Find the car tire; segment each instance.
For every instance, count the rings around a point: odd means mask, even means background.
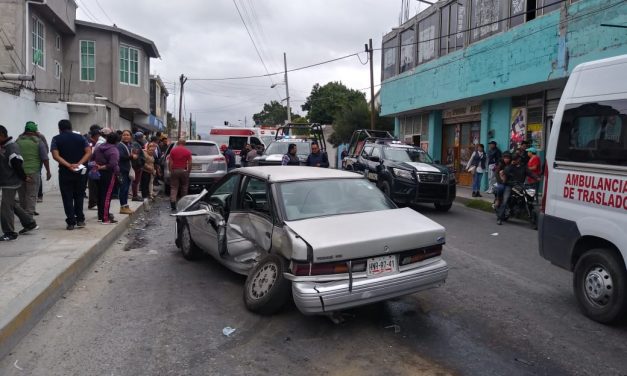
[[[244,294],[244,302],[247,309],[253,312],[265,315],[270,315],[279,311],[288,302],[290,295],[291,285],[290,281],[284,278],[283,274],[286,269],[286,261],[281,257],[274,254],[269,254],[258,262],[249,273],[245,283]]]
[[[188,223],[185,221],[180,224],[181,226],[179,237],[180,246],[183,257],[187,260],[192,261],[199,259],[202,255],[202,250],[192,241],[191,234]]]
[[[391,188],[389,182],[385,181],[383,181],[382,183],[381,181],[380,187],[381,191],[389,198],[392,199],[391,194]]]
[[[443,204],[441,203],[436,203],[438,202],[434,203],[435,209],[442,212],[447,212],[451,209],[452,205],[452,203]]]
[[[597,322],[608,324],[626,318],[627,312],[627,271],[624,263],[618,254],[607,249],[598,248],[588,251],[579,259],[575,267],[573,277],[573,289],[582,313]]]

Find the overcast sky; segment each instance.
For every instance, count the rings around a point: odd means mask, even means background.
[[[185,84],[184,109],[186,114],[192,113],[197,122],[199,132],[206,132],[210,126],[221,126],[225,120],[235,124],[244,124],[245,118],[252,127],[252,115],[262,109],[264,103],[286,98],[282,75],[244,80],[218,81],[193,81],[194,78],[215,78],[266,74],[265,70],[238,14],[237,5],[270,73],[283,72],[283,52],[287,53],[288,70],[358,52],[362,61],[367,62],[363,46],[371,37],[375,48],[380,47],[382,36],[397,25],[402,1],[376,0],[245,0],[203,0],[156,1],[152,0],[77,0],[79,19],[117,26],[152,40],[160,51],[161,59],[151,59],[151,73],[160,75],[170,91],[168,110],[174,113],[175,105],[174,84],[182,72],[191,79]],[[301,106],[315,83],[324,84],[331,81],[341,81],[350,88],[361,90],[370,86],[368,64],[362,65],[356,56],[347,59],[313,68],[290,73],[288,77],[292,111],[302,114]],[[375,85],[380,81],[380,51],[375,51]],[[410,17],[415,15],[419,2],[411,3]],[[279,83],[275,89],[270,89],[271,83]],[[178,83],[175,101],[178,102]],[[177,103],[175,116],[179,117]]]

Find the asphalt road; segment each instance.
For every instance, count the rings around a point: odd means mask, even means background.
[[[447,284],[440,288],[349,311],[346,322],[338,325],[323,317],[305,317],[291,305],[284,313],[270,317],[257,316],[246,311],[242,299],[243,277],[232,273],[210,259],[192,263],[183,259],[173,243],[173,222],[165,202],[159,202],[85,274],[73,289],[50,310],[42,321],[0,364],[0,375],[403,375],[440,375],[453,374],[476,375],[627,375],[627,325],[611,327],[597,324],[579,314],[571,289],[571,275],[549,264],[538,255],[536,233],[522,222],[497,226],[492,215],[457,205],[448,213],[439,213],[426,206],[416,209],[447,227],[447,243],[444,254],[451,268]],[[223,328],[229,326],[237,330],[229,337],[223,335]]]

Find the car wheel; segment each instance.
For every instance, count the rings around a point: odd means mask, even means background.
[[[291,283],[282,276],[286,269],[284,258],[274,254],[269,254],[258,262],[248,275],[245,285],[244,292],[244,301],[247,309],[253,312],[261,314],[268,315],[278,312],[289,300]]]
[[[390,185],[387,181],[383,181],[382,183],[381,181],[380,187],[381,191],[388,197],[391,199],[391,190]]]
[[[439,203],[435,202],[437,203],[434,203],[435,209],[442,212],[446,212],[450,210],[452,206],[452,203],[445,204]]]
[[[192,238],[189,226],[186,222],[181,223],[182,228],[181,228],[179,237],[180,239],[180,246],[183,257],[187,260],[193,261],[199,259],[202,254],[201,248],[197,247]]]
[[[624,263],[617,254],[607,249],[592,249],[584,254],[576,264],[573,277],[573,285],[576,298],[583,313],[590,318],[600,323],[610,323],[624,318],[627,313],[627,273]]]

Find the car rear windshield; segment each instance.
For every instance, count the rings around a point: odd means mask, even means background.
[[[417,148],[409,148],[405,147],[401,148],[397,147],[386,147],[384,149],[385,159],[387,159],[398,162],[418,162],[431,164],[433,162],[429,155],[421,149]]]
[[[323,179],[315,180],[279,183],[280,201],[288,221],[325,216],[384,210],[396,207],[375,185],[364,179]]]
[[[199,144],[191,143],[187,142],[185,146],[191,151],[192,155],[199,156],[216,155],[220,154],[218,148],[215,144],[209,144],[205,143]]]
[[[272,142],[267,148],[265,154],[269,155],[274,154],[287,154],[288,147],[291,142]],[[311,147],[309,142],[293,142],[297,147],[297,154],[302,155],[309,155],[311,152]]]

